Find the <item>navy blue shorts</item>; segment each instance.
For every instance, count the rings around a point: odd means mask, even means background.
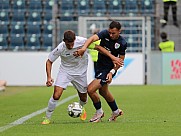
[[[108,83],[105,81],[108,79],[106,79],[108,72],[109,74],[110,70],[97,70],[95,74],[95,78],[97,79],[101,79],[100,83],[101,85],[102,86]],[[114,77],[117,71],[113,74],[112,78],[113,77]]]

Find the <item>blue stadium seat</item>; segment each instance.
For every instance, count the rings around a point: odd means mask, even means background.
[[[20,23],[12,23],[10,27],[11,27],[11,34],[17,34],[24,35],[25,33],[24,24]]]
[[[88,1],[86,0],[78,0],[77,7],[78,7],[77,10],[78,10],[77,13],[78,11],[78,16],[85,16],[89,15],[90,11],[90,7]]]
[[[41,24],[42,18],[41,11],[35,10],[37,11],[33,10],[31,11],[29,11],[28,16],[27,22],[28,21],[29,22]]]
[[[0,0],[0,10],[5,9],[9,10],[11,8],[10,3],[11,0]]]
[[[25,0],[14,0],[10,3],[12,3],[12,8],[16,10],[22,9],[21,10],[27,9],[26,8],[26,4]]]
[[[9,48],[14,50],[17,51],[15,50],[20,50],[24,49],[24,36],[17,34],[16,35],[12,34],[10,36],[10,44]]]
[[[104,0],[93,0],[93,14],[96,16],[104,16],[106,12],[106,5]]]
[[[43,22],[47,23],[48,22],[52,20],[53,19],[52,12],[52,11],[47,10],[43,12]]]
[[[124,11],[128,14],[132,13],[133,14],[137,14],[138,12],[138,5],[136,0],[126,0],[125,3],[125,10],[127,11]]]
[[[54,25],[50,23],[48,24],[44,24],[43,27],[43,34],[52,34],[54,26]]]
[[[43,5],[42,7],[43,4],[41,0],[28,0],[27,4],[28,2],[28,5],[29,9],[28,7],[29,11],[34,10],[38,10],[42,11],[43,9]]]
[[[153,0],[141,0],[141,13],[144,14],[153,14],[155,9],[155,5],[154,7],[155,4],[155,1]]]
[[[5,34],[0,34],[0,50],[3,50],[8,48],[8,46],[7,35]]]
[[[24,10],[13,10],[12,15],[12,20],[10,21],[15,22],[22,22],[23,23],[24,22],[25,23],[26,18],[26,14]]]
[[[52,42],[53,44],[52,40],[53,42],[52,38],[52,34],[44,34],[43,37],[43,44],[42,49],[44,50],[48,50],[48,51],[52,49]]]
[[[40,39],[39,35],[33,34],[31,35],[27,35],[26,40],[26,47],[24,47],[28,50],[35,50],[40,49],[40,45],[41,47],[40,43]]]
[[[9,12],[6,10],[1,10],[0,13],[0,19],[1,23],[4,22],[4,23],[8,23],[9,21]]]
[[[54,0],[44,0],[43,3],[45,11],[48,10],[52,10],[54,4]]]
[[[8,34],[9,30],[8,32],[8,25],[4,23],[0,23],[0,34]]]
[[[60,20],[63,21],[72,21],[73,20],[73,16],[74,8],[73,1],[71,0],[63,0],[61,4],[60,13]]]
[[[109,4],[108,9],[108,11],[110,15],[112,15],[116,16],[120,15],[120,14],[122,11],[121,4],[121,0],[113,0],[109,1],[109,2],[108,6]]]
[[[41,26],[39,24],[28,22],[26,26],[28,36],[29,35],[35,34],[40,36],[41,32]]]

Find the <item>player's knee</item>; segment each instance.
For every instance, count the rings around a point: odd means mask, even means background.
[[[60,98],[60,94],[59,93],[55,93],[54,95],[53,93],[53,99],[55,100],[59,100]]]

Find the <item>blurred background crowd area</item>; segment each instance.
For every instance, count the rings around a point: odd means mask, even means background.
[[[151,50],[158,50],[158,44],[160,40],[159,34],[160,36],[161,30],[167,32],[170,38],[175,41],[175,45],[176,51],[181,50],[181,45],[180,47],[181,39],[181,30],[172,25],[171,11],[169,11],[169,20],[166,27],[162,29],[160,21],[163,17],[163,0],[0,0],[0,51],[49,51],[56,46],[61,41],[63,36],[63,32],[68,29],[73,29],[78,36],[79,34],[79,17],[106,17],[108,21],[113,17],[128,17],[130,21],[125,21],[121,22],[122,26],[122,33],[128,42],[129,52],[140,52],[139,47],[142,48],[142,40],[143,40],[141,28],[142,22],[137,21],[130,19],[137,17],[143,17],[145,18],[150,17],[151,23]],[[181,10],[181,2],[178,0],[177,7],[178,5],[178,10],[177,14],[178,18],[178,24],[180,24]],[[89,32],[91,35],[91,26]],[[105,26],[106,29],[109,26]],[[147,29],[147,26],[144,27]]]

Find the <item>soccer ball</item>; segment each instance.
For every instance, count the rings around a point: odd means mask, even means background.
[[[74,118],[80,117],[81,113],[82,115],[83,108],[78,102],[74,102],[68,105],[68,110],[67,108],[68,112],[68,115]]]

